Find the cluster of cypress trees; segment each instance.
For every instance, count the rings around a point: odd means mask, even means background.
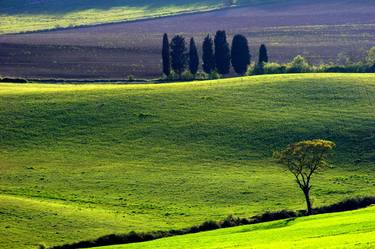
[[[245,75],[250,64],[251,60],[251,56],[247,40],[245,36],[238,34],[234,36],[231,47],[230,49],[225,31],[217,31],[213,40],[208,34],[204,40],[202,48],[202,68],[205,73],[210,74],[216,71],[218,73],[222,75],[229,74],[231,65],[236,73],[240,75]],[[174,36],[169,44],[168,35],[164,33],[163,40],[162,58],[163,62],[163,71],[164,75],[169,76],[172,70],[181,78],[182,73],[188,69],[194,76],[198,71],[200,61],[194,38],[191,38],[189,46],[189,51],[187,51],[187,47],[184,36],[178,35]],[[268,58],[266,46],[262,45],[260,49],[258,65],[263,65],[263,63],[268,62]]]
[[[187,50],[185,39],[183,36],[179,35],[174,36],[170,44],[169,42],[167,34],[164,34],[163,39],[162,59],[163,61],[163,74],[167,76],[171,75],[171,69],[177,74],[181,77],[182,73],[187,69],[187,63],[190,71],[194,76],[198,72],[199,64],[199,58],[197,48],[195,43],[194,38],[191,38],[189,46],[189,53]]]

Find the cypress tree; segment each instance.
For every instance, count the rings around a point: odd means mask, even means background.
[[[251,57],[249,50],[247,38],[242,35],[235,35],[232,42],[231,55],[231,59],[232,65],[236,73],[240,75],[244,75],[245,74],[250,63]]]
[[[266,46],[263,43],[260,47],[259,52],[259,59],[258,64],[260,64],[267,63],[268,61],[268,55]]]
[[[203,63],[203,71],[209,74],[215,69],[215,57],[213,47],[213,42],[212,38],[208,35],[207,35],[204,40],[203,45],[203,49],[202,47],[203,53],[202,57]]]
[[[226,32],[224,31],[217,31],[214,41],[215,47],[215,65],[218,72],[218,73],[223,74],[228,74],[230,70],[230,52],[229,45],[226,38]]]
[[[164,34],[163,39],[162,51],[162,55],[163,73],[167,76],[169,76],[171,71],[170,66],[170,57],[169,44],[168,35],[166,34]]]
[[[184,37],[180,36],[181,35],[177,35],[173,37],[173,38],[170,45],[171,53],[171,65],[174,72],[178,74],[180,78],[182,74],[186,68],[187,61],[186,54],[186,45]]]
[[[190,42],[189,51],[189,68],[190,72],[194,75],[197,73],[199,64],[199,58],[198,53],[194,39],[195,38],[191,38]]]
[[[262,44],[259,49],[259,56],[258,63],[256,64],[254,69],[252,73],[254,75],[259,75],[264,74],[264,63],[267,63],[268,61],[268,55],[266,46],[263,44]]]

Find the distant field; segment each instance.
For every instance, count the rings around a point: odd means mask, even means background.
[[[160,0],[156,1],[150,0],[97,0],[93,1],[89,0],[63,0],[14,0],[10,1],[4,0],[0,0],[0,34],[5,33],[12,33],[53,29],[57,28],[117,22],[129,21],[147,18],[152,18],[187,13],[197,12],[223,8],[229,6],[228,0]],[[277,2],[286,3],[293,0],[241,0],[236,3],[241,4],[260,5]],[[307,0],[299,0],[299,2],[304,2]]]
[[[309,217],[270,222],[262,224],[245,226],[195,234],[191,235],[179,236],[143,243],[139,243],[128,245],[120,246],[98,247],[101,249],[140,249],[144,248],[163,249],[175,248],[184,249],[214,249],[218,248],[222,249],[243,248],[251,249],[272,248],[281,248],[285,249],[290,248],[361,248],[366,249],[375,247],[375,232],[373,228],[375,227],[375,207],[371,207],[363,210],[349,212],[319,215]]]
[[[286,3],[282,1],[266,5],[255,4],[241,8],[228,9],[220,11],[137,22],[41,33],[14,35],[0,35],[0,75],[4,76],[36,78],[100,79],[125,79],[130,75],[140,78],[156,78],[161,76],[160,54],[162,33],[167,32],[171,36],[177,33],[183,33],[187,39],[194,35],[200,49],[204,37],[209,33],[213,34],[219,29],[224,29],[228,31],[230,38],[235,33],[243,33],[249,40],[254,62],[260,44],[265,43],[268,47],[271,61],[286,62],[300,53],[313,63],[337,62],[337,57],[341,52],[354,61],[361,59],[369,48],[375,45],[375,4],[367,0],[353,1],[328,0],[330,1],[295,1]]]
[[[0,33],[10,33],[51,29],[63,27],[86,25],[134,20],[142,18],[148,18],[176,14],[183,12],[190,12],[206,10],[223,7],[223,1],[208,0],[204,1],[190,0],[179,0],[175,1],[167,0],[155,1],[139,0],[135,1],[129,0],[113,0],[109,1],[101,0],[92,1],[88,0],[66,0],[62,1],[58,0],[44,0],[40,1],[28,0],[14,0],[10,1],[0,1]]]
[[[330,204],[348,197],[375,194],[374,175],[374,153],[375,115],[374,111],[375,75],[365,74],[299,74],[250,77],[212,81],[157,85],[54,85],[32,84],[0,84],[0,248],[31,248],[41,242],[51,245],[98,237],[105,234],[137,231],[164,230],[187,227],[209,219],[218,220],[230,214],[246,217],[268,210],[293,209],[304,209],[304,199],[289,173],[275,163],[271,157],[273,150],[302,139],[323,138],[335,141],[337,146],[332,168],[314,178],[313,197],[315,205]]]

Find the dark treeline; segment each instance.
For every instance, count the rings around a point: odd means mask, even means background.
[[[248,218],[239,218],[231,215],[224,219],[218,222],[214,221],[207,221],[199,225],[188,228],[165,231],[158,231],[143,233],[134,232],[134,231],[124,234],[114,234],[103,236],[94,240],[89,240],[57,246],[50,247],[50,249],[66,249],[87,248],[112,245],[142,242],[168,237],[201,232],[243,225],[255,224],[265,222],[286,219],[290,219],[292,220],[298,217],[302,217],[307,215],[305,210],[301,211],[281,210],[282,211],[268,212]],[[371,196],[368,197],[352,198],[334,204],[313,209],[313,214],[320,214],[345,211],[354,210],[367,207],[371,205],[375,204],[375,197]]]
[[[213,39],[208,35],[205,37],[202,48],[202,67],[204,73],[210,75],[210,78],[217,78],[221,75],[226,75],[230,73],[231,64],[235,72],[240,75],[245,75],[250,64],[251,55],[246,37],[237,34],[233,39],[231,47],[227,40],[227,36],[225,31],[217,31]],[[179,79],[185,78],[182,73],[189,73],[188,78],[196,78],[199,69],[200,59],[194,38],[191,38],[190,43],[189,50],[186,49],[187,46],[184,37],[177,35],[173,37],[169,44],[167,34],[164,34],[163,41],[162,57],[163,63],[163,74],[173,80],[177,75]]]
[[[29,82],[25,79],[19,78],[11,78],[5,77],[7,78],[1,78],[0,76],[0,82],[13,83],[26,83]]]
[[[247,38],[239,33],[233,36],[231,47],[227,40],[226,31],[218,30],[213,38],[209,34],[205,37],[202,47],[201,65],[203,72],[199,72],[200,59],[194,38],[190,39],[189,50],[183,36],[179,35],[174,36],[169,44],[167,34],[164,34],[163,41],[162,57],[163,63],[163,74],[170,80],[216,79],[229,74],[231,66],[236,74],[241,76],[248,75],[273,74],[321,72],[335,72],[368,73],[375,72],[375,47],[369,50],[367,57],[363,61],[356,63],[348,63],[344,65],[331,63],[318,65],[311,65],[303,56],[299,55],[293,58],[289,63],[281,64],[274,62],[270,62],[269,55],[266,45],[262,43],[259,49],[259,57],[252,65],[251,58],[252,58]]]

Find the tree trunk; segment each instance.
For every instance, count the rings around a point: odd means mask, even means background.
[[[303,191],[305,196],[307,208],[307,214],[310,215],[312,214],[312,206],[310,198],[310,193],[309,189],[304,189]]]

